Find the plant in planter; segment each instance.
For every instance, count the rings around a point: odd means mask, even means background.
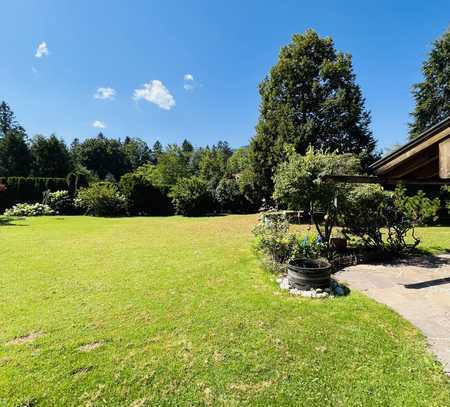
[[[293,258],[288,263],[288,281],[291,286],[303,290],[308,290],[321,288],[322,289],[330,288],[331,282],[331,264],[326,259],[320,258],[316,259],[300,258]]]

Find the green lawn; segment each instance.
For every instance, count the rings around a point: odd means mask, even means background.
[[[206,218],[133,218],[107,219],[84,217],[65,217],[31,218],[0,226],[0,405],[13,406],[116,406],[205,405],[382,406],[450,406],[450,382],[427,351],[423,338],[410,324],[386,308],[355,292],[345,298],[313,300],[295,298],[281,292],[271,276],[262,270],[251,248],[251,229],[257,218],[252,215]],[[449,229],[428,229],[425,234],[438,234],[431,245],[450,247]]]
[[[450,253],[450,226],[448,227],[438,227],[418,228],[416,235],[421,239],[421,243],[418,248],[431,253]]]

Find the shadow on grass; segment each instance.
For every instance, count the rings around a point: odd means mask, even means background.
[[[17,223],[15,222],[23,221],[27,218],[20,217],[16,218],[6,217],[1,216],[0,219],[0,227],[3,226],[28,226],[27,224],[23,224]]]

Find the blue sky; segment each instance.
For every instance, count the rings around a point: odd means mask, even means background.
[[[104,0],[51,1],[15,0],[1,3],[0,41],[2,56],[0,60],[0,97],[9,103],[30,135],[55,133],[70,143],[76,136],[82,139],[99,133],[93,124],[104,125],[103,134],[113,137],[137,136],[152,144],[157,138],[165,144],[189,139],[197,146],[228,140],[233,147],[245,145],[253,134],[258,115],[258,84],[276,61],[280,47],[288,43],[293,33],[315,28],[321,36],[330,35],[338,49],[352,54],[355,71],[372,115],[372,128],[381,148],[406,140],[409,113],[413,108],[410,86],[421,79],[421,65],[434,41],[443,33],[449,24],[450,8],[448,1],[295,1],[132,1]]]

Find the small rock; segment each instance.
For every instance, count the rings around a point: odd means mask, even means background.
[[[344,289],[340,286],[339,285],[335,287],[334,291],[335,295],[340,296],[344,296],[345,294],[345,293]]]

